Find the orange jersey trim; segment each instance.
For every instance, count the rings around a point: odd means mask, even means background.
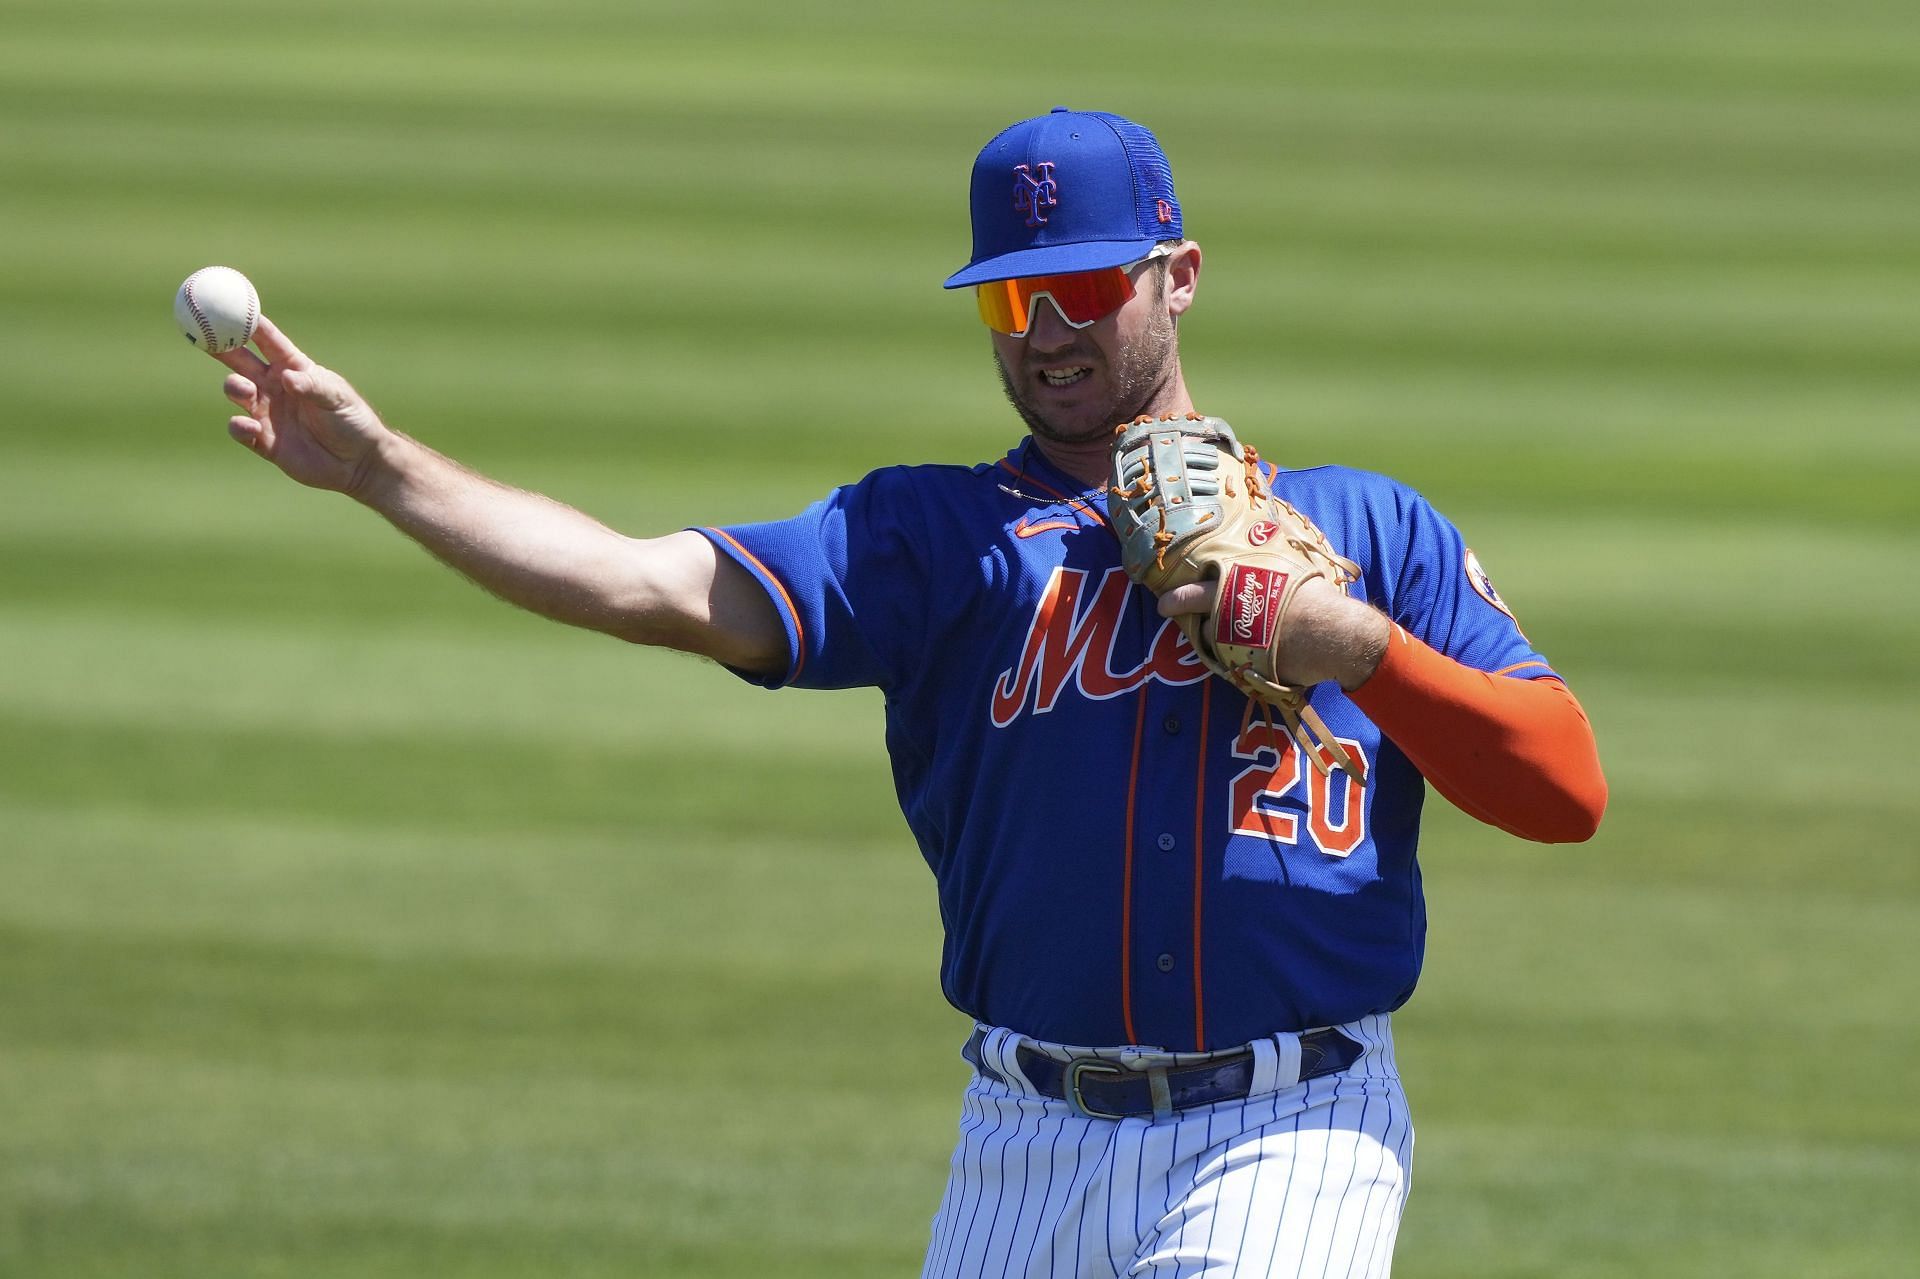
[[[1470,815],[1519,836],[1541,842],[1581,842],[1595,834],[1606,807],[1607,789],[1591,727],[1574,694],[1556,677],[1519,678],[1472,669],[1436,651],[1396,625],[1377,672],[1348,696],[1408,757],[1441,795]],[[1543,664],[1531,662],[1507,669],[1520,670]]]
[[[1133,891],[1134,833],[1135,804],[1148,689],[1144,685],[1140,690],[1126,801],[1121,942],[1121,986],[1124,1028],[1129,1044],[1137,1044],[1139,1040],[1135,1029],[1131,993],[1131,923]]]
[[[1206,745],[1208,740],[1212,678],[1202,684],[1201,714],[1196,784],[1193,873],[1192,949],[1195,1052],[1206,1051],[1202,965],[1204,870],[1204,818],[1206,806]]]
[[[708,531],[721,538],[757,569],[778,593],[782,605],[794,628],[796,657],[785,682],[789,684],[798,679],[804,666],[806,651],[803,622],[798,610],[783,583],[761,560],[724,530],[709,526]]]

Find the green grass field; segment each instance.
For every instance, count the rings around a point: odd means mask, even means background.
[[[285,328],[409,431],[496,476],[562,497],[631,532],[781,514],[878,464],[994,457],[1016,436],[968,300],[935,287],[966,256],[966,169],[988,131],[1059,102],[1135,115],[1167,144],[1208,269],[1182,345],[1199,402],[1286,463],[1344,462],[1400,475],[1454,516],[1594,717],[1614,791],[1606,827],[1590,846],[1542,850],[1436,810],[1423,851],[1434,918],[1426,979],[1395,1025],[1421,1137],[1396,1273],[1406,1276],[1886,1276],[1911,1269],[1920,1196],[1919,862],[1920,604],[1920,25],[1894,0],[1192,6],[930,6],[319,0],[274,15],[81,0],[0,10],[0,1255],[4,1276],[891,1276],[915,1273],[956,1124],[963,1019],[940,1002],[932,886],[893,804],[872,693],[764,695],[696,662],[550,626],[488,601],[346,501],[294,488],[224,438],[218,370],[173,334],[172,288],[210,261],[246,269]]]

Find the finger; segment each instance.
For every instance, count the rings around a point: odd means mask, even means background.
[[[311,368],[314,362],[307,356],[263,313],[258,317],[253,334],[253,341],[260,351],[272,364],[297,369]]]
[[[1210,582],[1190,584],[1176,587],[1158,598],[1158,612],[1163,618],[1192,613],[1205,613],[1211,610],[1217,583]]]
[[[263,379],[268,368],[268,364],[252,351],[244,347],[238,347],[224,352],[215,353],[214,357],[235,373],[250,379],[257,384]]]
[[[256,383],[248,378],[238,373],[230,373],[223,383],[223,394],[238,407],[250,412],[254,411],[257,403],[258,391]]]
[[[229,419],[228,432],[231,438],[255,452],[264,455],[271,449],[272,439],[270,427],[264,422],[250,417],[236,416]]]

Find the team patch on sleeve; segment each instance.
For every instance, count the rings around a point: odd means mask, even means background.
[[[1465,552],[1464,563],[1466,575],[1476,593],[1493,606],[1517,622],[1512,611],[1498,593],[1474,551],[1469,547]]]

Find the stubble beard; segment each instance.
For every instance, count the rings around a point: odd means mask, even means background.
[[[1015,378],[995,351],[994,362],[1007,398],[1033,435],[1050,443],[1081,444],[1105,437],[1117,426],[1142,414],[1171,379],[1177,360],[1176,330],[1172,317],[1157,307],[1144,335],[1106,366],[1111,391],[1107,402],[1092,419],[1068,425],[1049,420],[1029,398],[1024,381]],[[1086,363],[1098,368],[1098,355],[1088,354]]]

